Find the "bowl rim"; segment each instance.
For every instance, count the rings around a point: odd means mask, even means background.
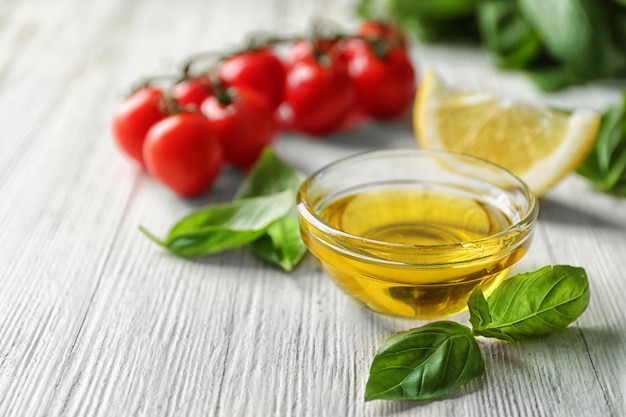
[[[361,246],[367,244],[373,247],[384,248],[395,250],[426,250],[433,251],[466,248],[470,245],[485,245],[491,242],[509,238],[514,231],[513,236],[518,237],[528,231],[534,223],[539,214],[539,203],[538,198],[533,192],[525,181],[509,170],[499,165],[482,158],[460,153],[443,150],[419,149],[395,149],[378,149],[361,152],[340,158],[316,170],[303,181],[297,192],[297,211],[310,224],[325,235],[331,237],[335,240],[340,238],[345,251],[345,243],[357,243]],[[490,167],[508,176],[516,182],[524,192],[529,208],[520,216],[520,220],[497,233],[478,239],[452,243],[427,245],[421,244],[411,244],[383,241],[352,234],[332,226],[320,218],[307,200],[307,189],[316,177],[344,163],[354,160],[376,157],[386,157],[407,156],[407,154],[418,155],[434,155],[439,157],[460,159]]]

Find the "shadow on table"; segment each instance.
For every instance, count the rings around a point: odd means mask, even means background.
[[[623,337],[619,331],[608,328],[588,328],[573,326],[551,336],[525,341],[518,346],[491,340],[481,339],[481,348],[486,362],[488,383],[503,387],[507,386],[509,379],[514,376],[515,385],[529,387],[537,383],[537,377],[541,378],[542,382],[537,388],[543,390],[552,390],[552,397],[574,402],[582,390],[605,404],[598,404],[598,409],[605,408],[612,410],[620,406],[619,393],[625,392],[626,384],[620,372],[620,368],[626,359],[626,346],[623,342]],[[535,397],[528,396],[529,401]]]
[[[621,229],[626,230],[626,224],[613,220],[605,215],[598,214],[572,206],[564,202],[548,198],[542,198],[540,201],[540,211],[539,218],[544,221],[552,223],[557,223],[575,225],[592,225],[596,227],[611,229]]]

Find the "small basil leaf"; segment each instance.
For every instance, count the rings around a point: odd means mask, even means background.
[[[257,257],[268,262],[279,266],[286,271],[292,270],[301,260],[307,252],[307,250],[302,241],[295,206],[288,215],[270,227],[263,236],[251,243],[251,250]]]
[[[211,254],[245,245],[257,239],[265,233],[267,229],[287,215],[294,205],[293,195],[290,190],[285,191],[267,196],[254,197],[236,200],[230,203],[209,206],[208,208],[194,212],[177,223],[171,230],[166,239],[162,240],[157,239],[145,230],[141,229],[146,235],[175,255],[185,257],[193,257]]]
[[[491,314],[489,310],[489,305],[480,287],[476,287],[473,291],[468,301],[468,306],[470,314],[470,322],[474,330],[474,334],[486,337],[495,338],[511,342],[515,342],[515,340],[498,329],[488,327],[492,320]]]
[[[302,174],[296,171],[279,159],[271,148],[266,148],[258,162],[253,167],[237,198],[244,198],[286,191],[292,192],[293,204],[291,209],[284,218],[269,228],[265,233],[252,243],[250,247],[253,254],[264,261],[277,265],[287,271],[292,270],[301,260],[307,251],[300,234],[297,211],[295,207],[295,196],[300,185],[304,178]]]
[[[584,312],[588,305],[590,296],[587,276],[583,268],[561,265],[545,267],[533,272],[519,274],[504,281],[490,296],[487,300],[491,317],[491,322],[485,326],[475,320],[474,334],[497,338],[510,341],[522,341],[527,339],[551,335],[564,329]]]
[[[439,321],[405,332],[398,333],[390,338],[380,347],[371,365],[370,374],[366,387],[365,400],[379,399],[430,400],[442,397],[484,373],[484,361],[476,341],[469,328],[452,321]]]
[[[468,300],[468,306],[470,314],[470,322],[473,328],[484,328],[490,324],[492,320],[489,310],[489,306],[480,287],[476,287],[471,294]]]

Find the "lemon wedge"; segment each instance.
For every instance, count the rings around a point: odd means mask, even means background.
[[[471,155],[485,159],[506,168],[522,178],[536,195],[541,196],[563,178],[578,168],[594,144],[600,124],[601,116],[592,110],[576,110],[571,113],[558,111],[530,103],[501,99],[492,94],[462,91],[449,87],[438,79],[433,71],[428,71],[421,81],[413,110],[413,124],[418,143],[423,149],[439,149]]]

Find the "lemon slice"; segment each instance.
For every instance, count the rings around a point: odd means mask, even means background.
[[[433,71],[429,71],[420,83],[413,112],[414,128],[420,147],[427,149],[440,149],[467,154],[483,158],[506,168],[521,177],[539,197],[580,165],[595,142],[601,119],[599,114],[590,110],[578,110],[567,113],[532,104],[501,99],[491,94],[461,91],[451,88],[438,80]]]

